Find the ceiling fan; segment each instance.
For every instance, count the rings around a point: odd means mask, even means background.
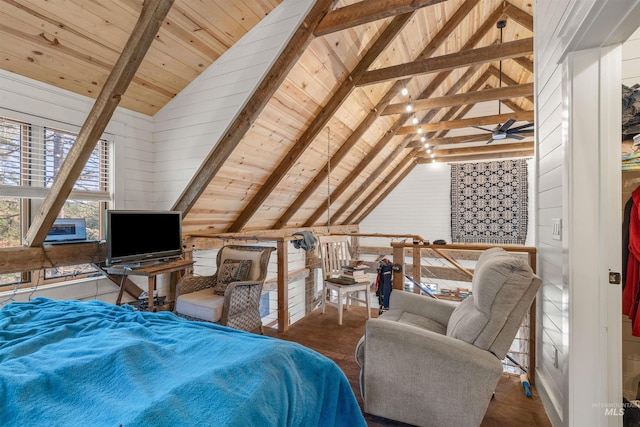
[[[509,119],[503,124],[499,124],[493,129],[489,129],[477,126],[472,126],[475,128],[492,133],[491,137],[487,142],[487,144],[497,140],[501,140],[509,138],[519,140],[525,139],[524,137],[518,134],[523,133],[530,133],[535,123],[529,123],[512,128],[510,127],[517,121],[514,119]],[[503,39],[503,30],[506,25],[506,20],[499,20],[496,25],[500,32],[500,42],[502,45]],[[499,88],[502,84],[502,59],[499,63]],[[501,103],[498,99],[498,114],[501,115]]]
[[[517,121],[514,119],[509,119],[503,124],[499,124],[493,129],[489,129],[477,126],[472,126],[475,128],[486,131],[492,133],[491,138],[487,142],[487,144],[497,140],[501,140],[509,138],[513,139],[520,140],[524,139],[524,137],[518,134],[523,133],[528,133],[532,132],[532,128],[534,125],[534,123],[529,123],[519,126],[512,128],[510,127]]]

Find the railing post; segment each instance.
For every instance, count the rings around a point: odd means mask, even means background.
[[[416,282],[421,283],[421,249],[420,244],[416,242],[413,245],[412,251],[413,259],[412,257],[413,271],[413,278]],[[414,286],[413,290],[415,294],[416,293],[420,293],[420,289]]]
[[[404,243],[392,243],[393,251],[393,265],[397,264],[401,266],[401,272],[393,272],[393,289],[402,290],[404,289],[404,271],[405,267],[404,262]]]
[[[278,332],[285,332],[289,329],[288,292],[288,247],[287,242],[283,239],[277,239],[277,277],[278,299],[277,303],[278,307]]]

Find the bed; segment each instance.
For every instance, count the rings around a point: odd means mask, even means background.
[[[12,302],[0,310],[0,426],[50,426],[91,425],[120,426],[178,425],[223,426],[366,426],[365,421],[349,383],[342,371],[333,361],[299,344],[244,332],[213,324],[188,321],[167,312],[152,313],[135,311],[129,306],[117,306],[97,301],[56,301],[39,297],[31,302]]]

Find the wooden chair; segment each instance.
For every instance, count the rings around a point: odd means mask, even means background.
[[[350,284],[339,283],[330,279],[339,278],[342,271],[342,266],[348,265],[351,260],[349,240],[349,236],[318,236],[319,243],[322,262],[323,284],[322,295],[322,313],[324,313],[326,304],[336,307],[338,310],[338,324],[342,325],[343,308],[348,309],[350,300],[365,303],[367,311],[368,318],[370,318],[370,309],[369,294],[370,282],[358,282]],[[337,292],[337,302],[330,301],[332,291]],[[365,296],[363,300],[357,296],[359,292],[364,292]],[[346,302],[343,306],[343,300]]]
[[[192,276],[183,278],[177,283],[175,313],[180,316],[191,320],[206,321],[251,332],[262,334],[262,323],[259,311],[260,300],[262,293],[262,288],[266,277],[268,263],[273,247],[230,245],[219,249],[217,256],[217,270],[214,276]],[[245,265],[245,271],[239,271],[237,265]],[[240,273],[244,273],[245,277],[239,277]],[[247,264],[251,267],[246,271]]]

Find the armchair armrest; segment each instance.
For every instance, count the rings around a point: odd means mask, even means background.
[[[216,282],[216,276],[187,276],[179,280],[176,286],[176,298],[180,295],[191,293],[203,289],[215,286]]]
[[[260,317],[259,309],[262,292],[263,281],[236,281],[228,284],[225,291],[222,315],[220,321],[221,324],[235,328],[258,333],[262,333],[262,321]]]
[[[501,361],[492,354],[465,342],[434,332],[409,325],[381,319],[370,319],[365,326],[365,361],[363,369],[363,384],[365,411],[374,414],[415,424],[423,423],[425,403],[430,409],[438,408],[429,414],[431,425],[446,426],[479,425],[485,412],[502,371]]]
[[[391,293],[389,306],[391,310],[402,310],[417,315],[428,318],[446,326],[453,311],[456,307],[455,303],[439,300],[409,292],[397,291]]]

